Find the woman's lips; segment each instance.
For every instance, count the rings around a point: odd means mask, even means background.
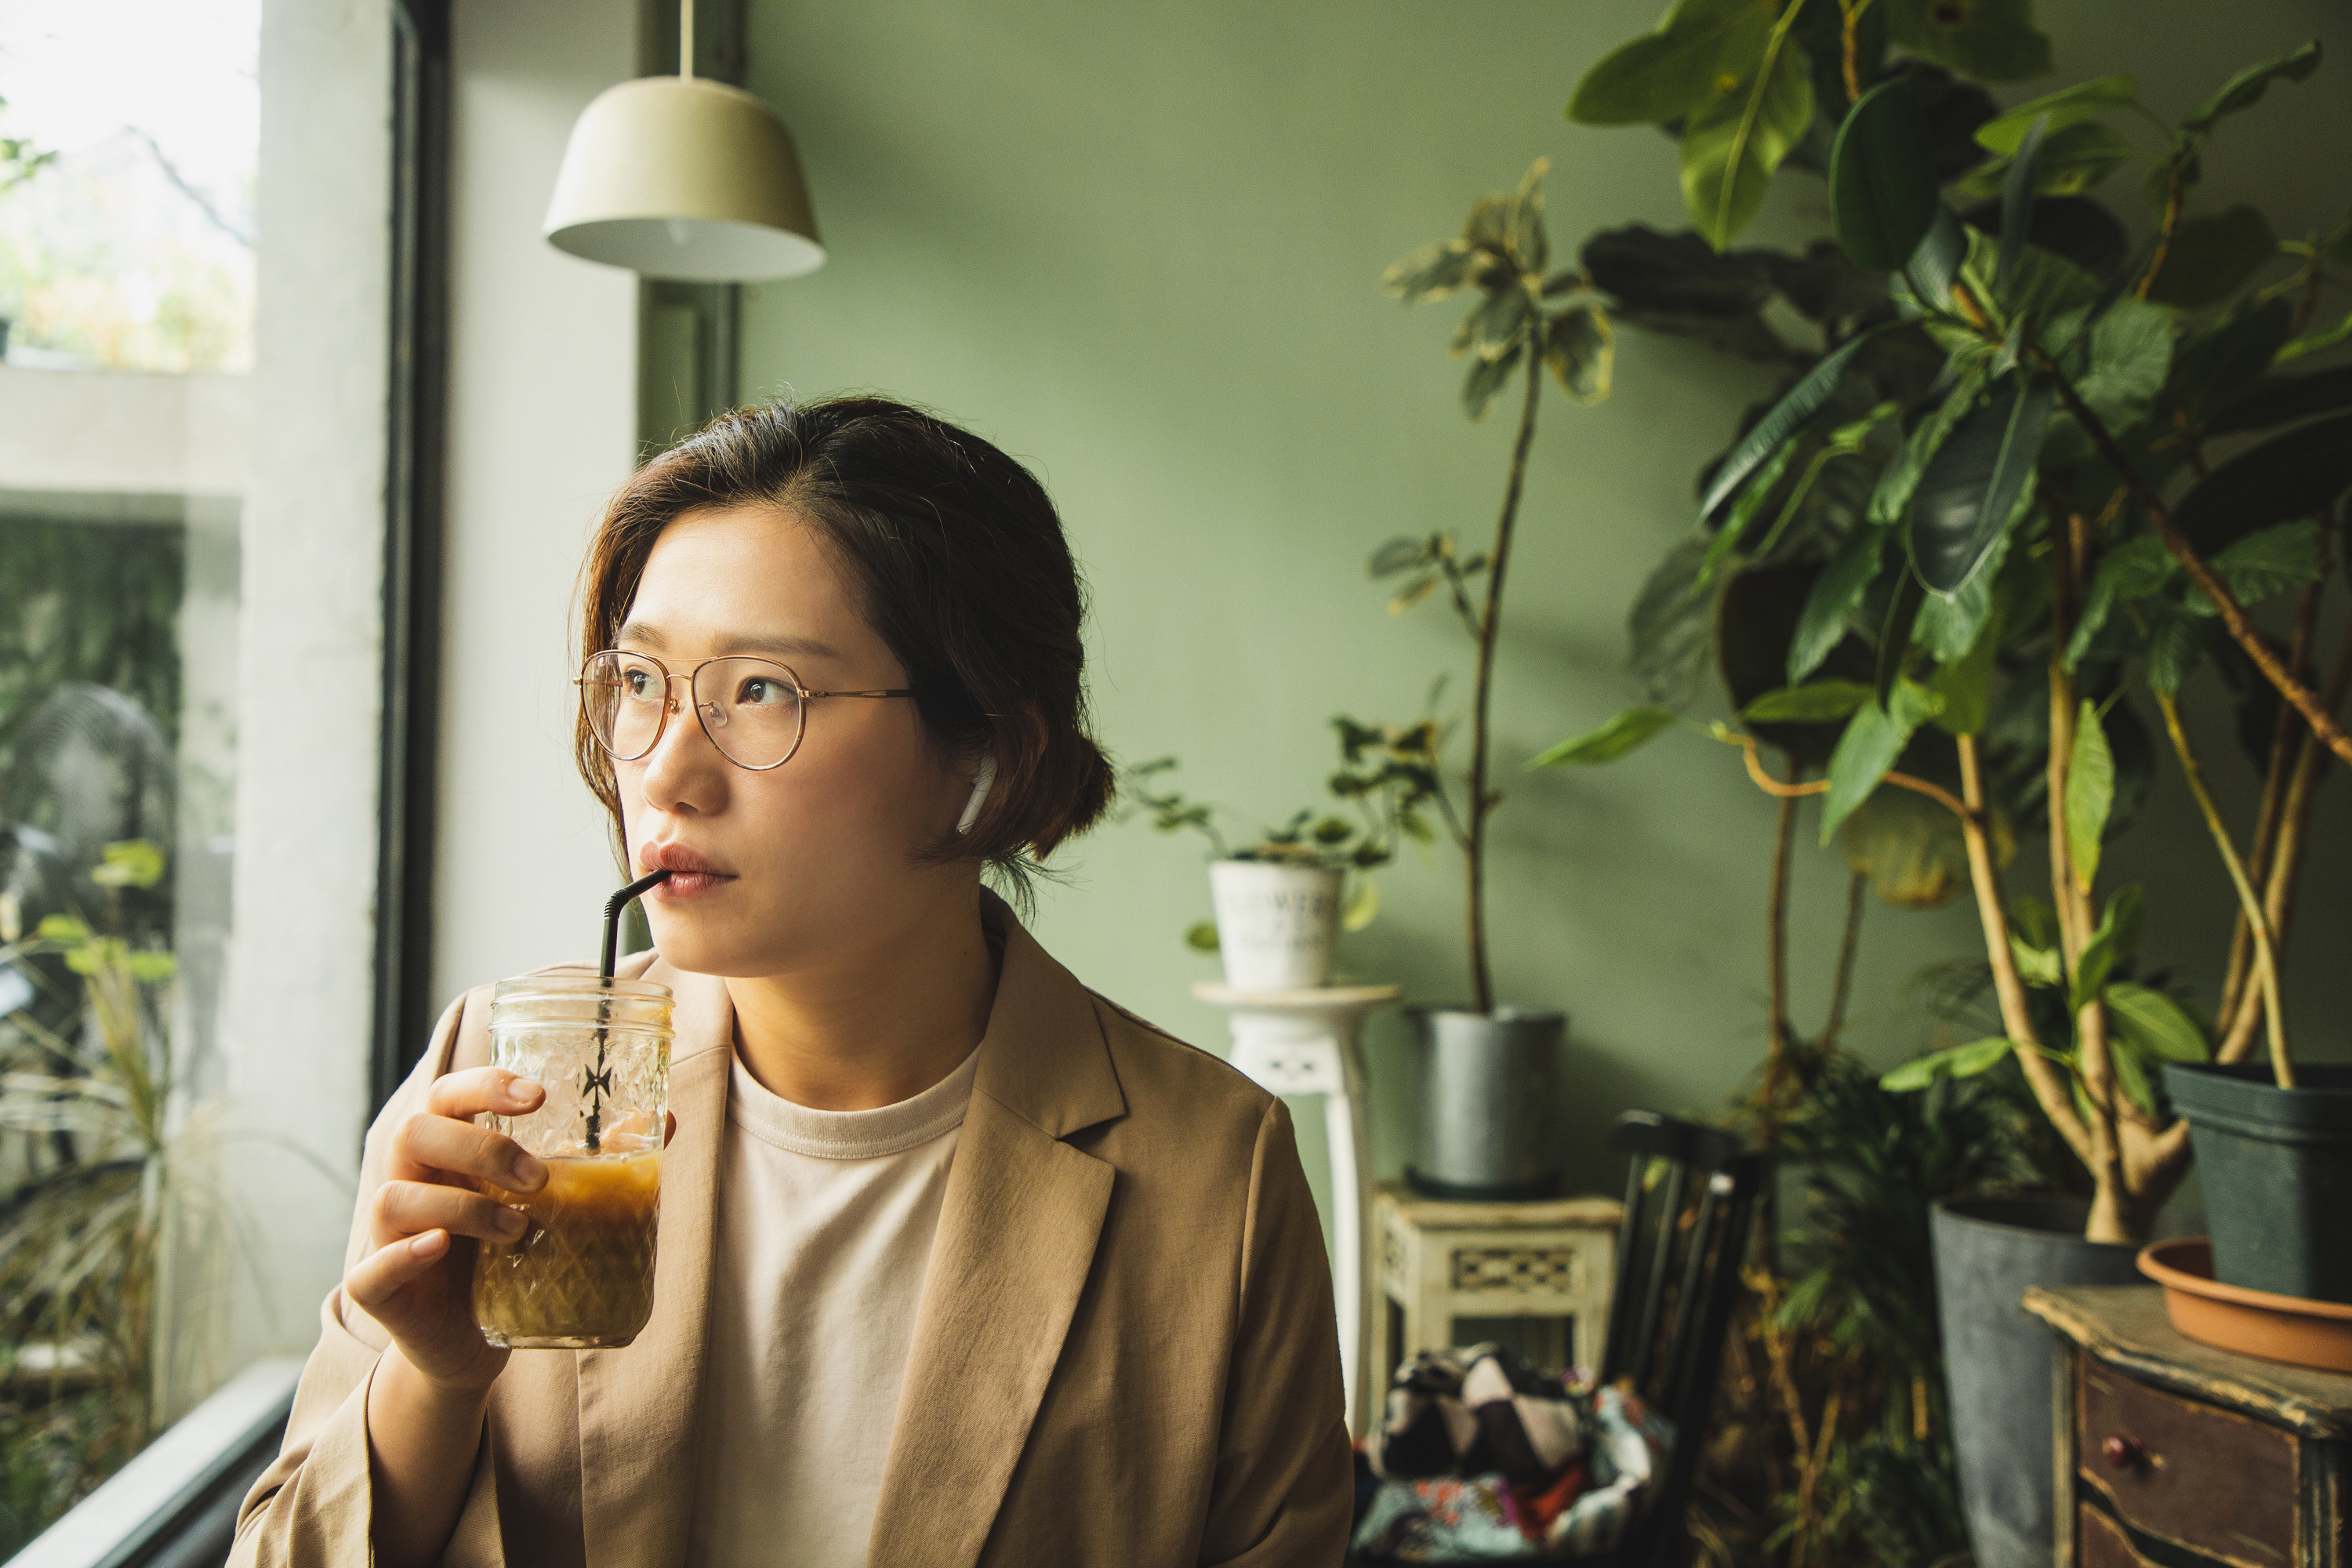
[[[669,870],[672,875],[648,891],[646,896],[667,901],[688,900],[712,893],[737,879],[680,844],[649,844],[641,858],[649,869],[658,868]]]

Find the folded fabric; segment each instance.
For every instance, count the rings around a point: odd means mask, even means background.
[[[1411,1563],[1571,1557],[1610,1550],[1654,1496],[1674,1439],[1672,1427],[1624,1385],[1598,1389],[1528,1370],[1498,1346],[1483,1345],[1416,1356],[1394,1379],[1383,1428],[1359,1449],[1359,1510],[1350,1548],[1358,1553]]]

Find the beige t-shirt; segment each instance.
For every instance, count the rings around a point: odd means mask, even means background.
[[[898,1104],[850,1113],[813,1110],[771,1094],[735,1060],[720,1159],[710,1347],[698,1479],[688,1561],[711,1568],[858,1568],[865,1561],[922,1284],[959,1132],[971,1097],[977,1051],[943,1081]]]

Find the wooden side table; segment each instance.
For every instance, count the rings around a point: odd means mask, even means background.
[[[1369,1383],[1382,1391],[1402,1360],[1421,1350],[1447,1348],[1462,1342],[1454,1325],[1464,1320],[1528,1320],[1528,1357],[1538,1365],[1597,1367],[1606,1339],[1622,1204],[1598,1196],[1522,1202],[1467,1203],[1427,1198],[1402,1183],[1385,1183],[1378,1190],[1374,1206],[1381,1301],[1373,1317]]]
[[[2053,1419],[2057,1568],[2222,1565],[2237,1568],[2338,1568],[2347,1561],[2344,1501],[2352,1479],[2352,1376],[2293,1367],[2207,1346],[2181,1336],[2167,1319],[2160,1288],[2152,1285],[2029,1290],[2022,1305],[2057,1331]]]

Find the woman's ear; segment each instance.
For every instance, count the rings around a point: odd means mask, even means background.
[[[992,753],[982,753],[975,776],[972,791],[956,826],[955,831],[959,835],[967,834],[976,821],[995,780],[997,770],[996,759]]]

